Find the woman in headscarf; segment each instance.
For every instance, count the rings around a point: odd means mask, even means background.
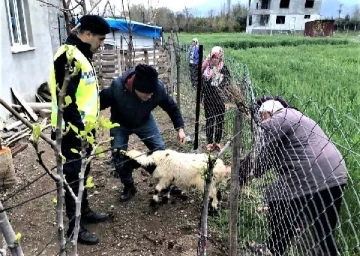
[[[225,111],[225,105],[226,97],[224,91],[225,87],[229,86],[231,81],[229,71],[227,67],[224,63],[224,52],[222,48],[218,46],[214,46],[202,65],[202,84],[203,82],[202,94],[204,107],[206,120],[206,132],[207,144],[206,149],[210,151],[215,150],[221,151],[221,147],[220,143],[222,136]]]
[[[188,54],[189,60],[189,65],[190,77],[191,83],[194,88],[196,88],[198,83],[198,75],[199,55],[199,43],[197,38],[193,38],[191,45],[189,48]]]
[[[285,255],[291,240],[299,232],[310,229],[313,235],[313,241],[306,241],[315,245],[307,244],[306,255],[312,255],[312,249],[318,249],[316,256],[339,256],[335,233],[344,191],[348,179],[346,166],[343,157],[340,152],[316,122],[291,106],[284,100],[280,98],[265,97],[257,101],[260,107],[258,111],[261,121],[264,142],[260,147],[258,156],[253,159],[248,155],[242,162],[240,177],[240,183],[244,186],[248,175],[249,171],[244,168],[250,160],[254,165],[254,176],[258,177],[269,170],[274,170],[277,175],[276,180],[264,189],[264,201],[268,209],[269,236],[266,243],[249,243],[249,248],[258,255],[272,255],[280,256]]]

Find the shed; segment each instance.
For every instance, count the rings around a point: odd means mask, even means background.
[[[130,30],[132,34],[132,39],[133,45],[135,49],[143,48],[147,48],[151,49],[158,45],[162,45],[162,27],[150,25],[142,23],[136,21],[132,21],[123,19],[105,18],[111,28],[112,33],[106,35],[105,44],[105,48],[111,48],[110,46],[120,47],[125,50],[128,48],[127,42],[129,42]]]
[[[305,23],[305,25],[304,36],[315,37],[322,37],[333,36],[333,35],[335,20],[313,20],[315,21],[310,21]]]

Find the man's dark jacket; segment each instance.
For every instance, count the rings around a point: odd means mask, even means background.
[[[136,128],[140,126],[149,119],[152,110],[159,106],[166,112],[167,112],[173,123],[175,129],[184,128],[184,123],[183,118],[177,105],[171,97],[167,94],[161,81],[159,79],[155,92],[149,101],[142,101],[133,91],[129,91],[125,86],[126,81],[135,73],[135,69],[131,69],[120,77],[114,80],[111,85],[100,92],[100,109],[102,110],[111,106],[111,120],[113,123],[117,123],[126,128],[131,129]]]

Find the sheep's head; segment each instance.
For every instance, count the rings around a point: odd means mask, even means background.
[[[125,155],[132,159],[135,159],[141,155],[143,154],[139,151],[135,150],[131,150],[123,153],[125,154]]]
[[[151,152],[145,153],[135,150],[131,150],[127,152],[125,152],[125,159],[126,157],[130,159],[130,164],[132,164],[133,169],[136,169],[140,167],[144,168],[147,171],[151,174],[153,173],[157,166],[152,157],[152,153]]]

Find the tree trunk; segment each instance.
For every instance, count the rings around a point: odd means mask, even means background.
[[[79,187],[78,194],[76,197],[76,202],[75,221],[75,225],[73,237],[72,243],[73,241],[73,249],[72,254],[73,256],[77,256],[77,245],[78,235],[80,230],[81,212],[82,198],[84,190],[85,177],[85,173],[88,162],[88,159],[86,159],[87,153],[87,143],[83,141],[80,143],[82,144],[81,157],[81,170],[79,176]]]
[[[6,214],[3,210],[4,209],[2,204],[0,201],[0,228],[12,256],[22,256],[24,255],[19,241],[18,240],[15,244],[15,234]]]
[[[63,216],[64,208],[64,185],[63,178],[64,180],[63,171],[63,161],[61,153],[62,133],[62,123],[63,119],[64,99],[65,95],[70,79],[69,67],[68,66],[65,70],[64,82],[58,98],[58,111],[57,115],[56,138],[56,144],[55,151],[57,163],[57,169],[58,181],[56,182],[57,192],[57,210],[56,208],[57,216],[57,227],[59,239],[60,249],[60,256],[66,256],[66,242],[64,228],[64,220]]]

